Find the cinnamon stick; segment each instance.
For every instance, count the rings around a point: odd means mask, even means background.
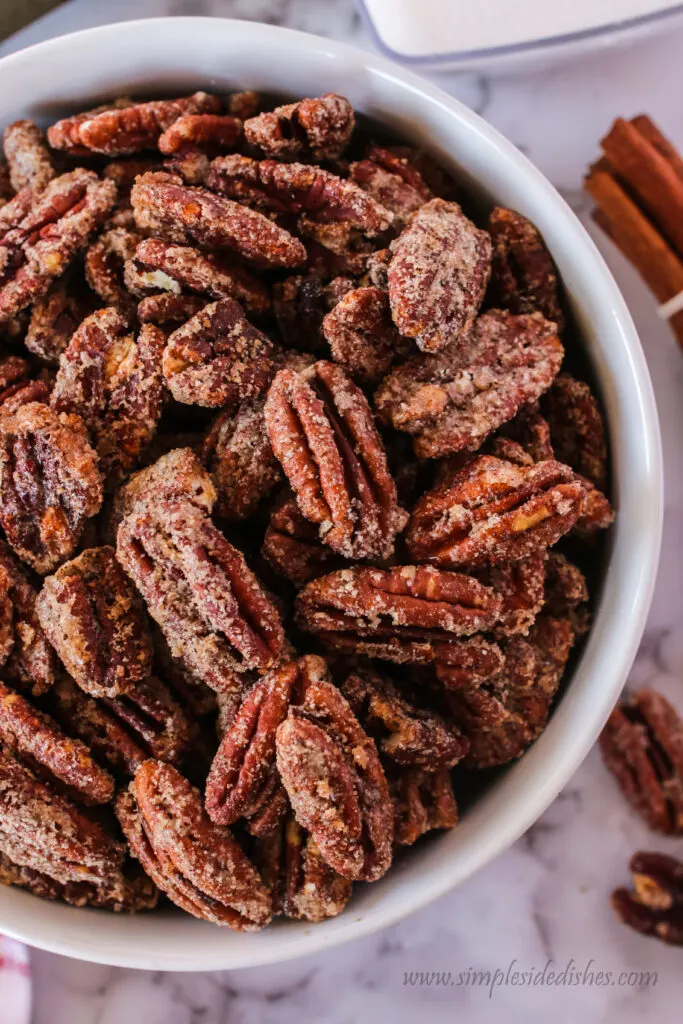
[[[679,254],[683,254],[683,180],[669,161],[637,127],[622,118],[618,118],[601,144],[608,160],[618,177],[623,180],[645,210]]]
[[[642,114],[631,118],[630,122],[638,131],[659,153],[671,166],[679,178],[683,179],[683,159],[676,148],[654,123],[649,116]]]

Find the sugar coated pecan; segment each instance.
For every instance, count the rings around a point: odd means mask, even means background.
[[[47,134],[48,141],[53,148],[81,154],[88,152],[116,156],[139,152],[154,147],[160,136],[178,117],[189,114],[210,113],[220,111],[220,102],[217,97],[203,92],[198,92],[190,96],[178,99],[154,101],[136,104],[131,103],[123,107],[94,110],[58,121],[49,128]]]
[[[600,490],[604,491],[607,484],[607,453],[604,427],[598,403],[588,384],[575,379],[568,374],[562,373],[555,380],[543,399],[542,410],[549,423],[552,444],[557,457],[568,464],[580,474],[588,479]]]
[[[32,120],[18,120],[9,125],[5,130],[3,138],[5,156],[7,160],[12,188],[17,192],[27,187],[39,192],[55,177],[56,172],[53,161],[44,140],[43,133]]]
[[[265,408],[266,425],[272,446],[296,495],[299,506],[305,517],[318,525],[321,539],[340,555],[359,558],[388,557],[393,550],[395,537],[405,524],[406,515],[398,506],[395,486],[388,470],[385,452],[365,396],[342,369],[327,361],[321,361],[300,374],[286,368],[278,373],[269,391]]]
[[[507,443],[514,443],[523,453],[520,463],[528,464],[554,458],[554,452],[550,436],[550,427],[545,417],[541,415],[538,402],[534,401],[520,408],[513,419],[504,424],[499,435],[491,441],[493,455],[498,453],[492,446]],[[504,447],[499,450],[504,451]]]
[[[290,706],[287,718],[276,730],[277,765],[297,820],[311,834],[325,861],[346,878],[373,881],[381,877],[390,867],[393,832],[393,820],[387,784],[374,743],[361,728],[347,701],[333,684],[324,678],[310,680],[302,704]]]
[[[254,204],[277,213],[305,215],[305,219],[299,225],[314,223],[325,225],[342,224],[347,232],[353,229],[371,238],[386,230],[392,223],[392,214],[351,181],[339,177],[318,167],[299,163],[283,164],[273,160],[256,161],[239,153],[214,159],[206,182],[207,186],[232,198]]]
[[[24,570],[7,545],[0,541],[0,605],[3,610],[3,625],[0,630],[5,636],[5,660],[2,671],[4,679],[23,690],[28,690],[37,696],[49,689],[55,681],[56,671],[56,657],[39,622],[35,608],[37,593]]]
[[[394,214],[394,227],[402,227],[409,215],[433,197],[419,172],[409,162],[407,158],[389,149],[372,144],[369,148],[365,159],[351,164],[350,169],[350,176],[353,181],[375,198],[375,200]]]
[[[154,157],[136,157],[110,160],[104,167],[102,171],[102,177],[114,181],[120,190],[120,194],[126,195],[138,176],[147,173],[161,170],[161,164],[158,156]]]
[[[465,347],[455,345],[436,355],[425,355],[409,360],[390,373],[376,392],[375,401],[380,416],[397,429],[416,435],[415,449],[420,458],[440,457],[456,451],[477,449],[489,434],[515,415],[518,409],[547,389],[558,371],[563,357],[563,350],[554,326],[537,314],[516,316],[494,309],[478,319]]]
[[[117,800],[117,815],[133,853],[156,884],[176,904],[196,917],[240,930],[254,930],[268,923],[271,916],[270,899],[257,871],[227,830],[213,824],[204,811],[200,793],[173,767],[150,759],[139,768],[128,792],[123,792]]]
[[[556,323],[559,331],[563,329],[564,319],[558,299],[558,282],[554,264],[537,229],[529,220],[517,212],[501,207],[493,207],[487,226],[493,245],[493,258],[490,289],[492,304],[516,314],[539,312],[548,320]]]
[[[459,648],[458,638],[491,628],[499,616],[503,600],[489,588],[470,577],[425,566],[397,566],[387,570],[362,567],[344,569],[312,581],[299,594],[297,600],[298,621],[305,630],[321,635],[326,643],[336,647],[348,643],[362,652],[367,644],[377,657],[388,657],[396,647],[395,660],[447,660],[452,647]],[[422,656],[422,646],[430,646],[431,657]]]
[[[455,765],[467,752],[470,742],[456,729],[451,727],[435,712],[419,708],[403,697],[397,688],[388,678],[370,670],[354,672],[347,677],[341,689],[362,726],[376,742],[382,756],[400,765],[424,767],[432,771]]]
[[[402,355],[407,354],[406,343],[392,322],[387,293],[375,287],[364,287],[347,292],[323,320],[323,332],[335,361],[343,366],[352,376],[365,383],[377,383],[389,370],[392,364]]]
[[[598,531],[609,528],[615,517],[615,513],[606,495],[601,491],[587,478],[576,473],[576,479],[584,486],[584,504],[582,512],[574,527],[574,535],[589,541]]]
[[[490,586],[504,599],[499,621],[495,630],[496,634],[502,636],[519,634],[526,635],[533,624],[537,615],[546,602],[546,560],[552,557],[552,553],[546,554],[545,549],[540,549],[516,561],[504,562],[488,567],[476,574],[481,581]],[[558,607],[558,613],[562,614]]]
[[[29,200],[20,217],[10,219],[9,229],[5,227],[8,217],[0,219],[0,320],[5,321],[46,293],[53,279],[62,274],[78,251],[85,247],[92,231],[102,223],[113,206],[116,198],[116,187],[112,181],[101,181],[94,172],[78,168],[52,180],[34,201],[32,190],[23,190],[16,198],[16,202],[26,194]]]
[[[249,312],[262,313],[268,309],[270,300],[267,288],[254,274],[226,257],[207,254],[188,246],[179,246],[156,239],[144,239],[137,247],[134,256],[138,274],[162,272],[184,288],[203,293],[215,299],[229,297],[237,299]]]
[[[263,555],[276,571],[298,587],[342,564],[343,560],[329,547],[320,540],[318,528],[300,512],[296,500],[290,493],[286,493],[275,508],[265,533],[262,550]]]
[[[388,775],[394,814],[394,842],[400,846],[411,845],[426,832],[436,829],[451,829],[458,823],[458,810],[449,771],[430,772],[419,768],[393,768]]]
[[[242,123],[237,117],[212,113],[186,114],[179,117],[165,130],[158,140],[158,148],[163,155],[171,155],[188,145],[196,145],[202,148],[208,147],[220,150],[232,149],[239,140],[242,133]]]
[[[32,706],[25,698],[0,682],[0,739],[5,748],[43,777],[47,777],[56,787],[67,791],[70,796],[87,804],[100,804],[109,802],[114,795],[114,782],[110,774],[94,761],[88,748],[82,741],[69,738],[50,717]]]
[[[206,296],[190,294],[176,294],[171,291],[147,296],[139,301],[137,308],[137,316],[141,323],[150,323],[158,325],[164,325],[172,323],[184,323],[202,310],[207,303]]]
[[[281,106],[245,121],[244,132],[247,141],[267,155],[282,160],[292,160],[303,156],[318,161],[337,159],[344,151],[351,137],[355,122],[353,109],[346,97],[333,93],[327,93],[318,98],[308,98],[292,104]]]
[[[261,502],[283,478],[281,468],[273,452],[265,426],[264,399],[243,402],[235,413],[230,410],[222,411],[212,425],[202,445],[202,461],[209,468],[218,493],[217,513],[223,518],[229,520],[242,520],[251,516]]]
[[[413,338],[422,351],[436,352],[466,336],[471,328],[484,296],[490,273],[491,243],[487,233],[477,228],[463,213],[458,204],[434,198],[412,214],[401,234],[391,245],[392,257],[388,272],[388,283],[392,317],[402,335]]]
[[[4,748],[0,748],[0,850],[16,864],[38,871],[61,883],[86,882],[105,888],[119,877],[124,858],[124,845],[109,836],[100,825],[81,808],[36,775]]]
[[[570,468],[552,460],[525,467],[490,456],[478,456],[452,477],[438,485],[419,500],[413,512],[406,536],[408,550],[413,558],[449,568],[495,565],[524,558],[553,544],[574,525],[583,507],[585,493]]]
[[[106,305],[116,307],[129,318],[135,310],[135,299],[128,291],[123,280],[124,263],[134,255],[139,238],[135,233],[121,228],[114,228],[102,233],[85,253],[85,272],[88,283],[92,289]]]
[[[245,697],[233,720],[224,734],[207,778],[205,803],[208,814],[217,824],[231,824],[241,817],[251,818],[260,811],[279,786],[279,778],[275,766],[277,729],[287,716],[290,702],[300,703],[310,682],[327,677],[327,666],[321,658],[310,655],[294,661],[288,661],[273,669],[255,684]]]
[[[244,90],[230,93],[227,99],[227,107],[230,114],[242,121],[255,116],[259,111],[262,104],[260,95],[255,90]]]
[[[118,309],[111,307],[97,311],[83,321],[72,337],[62,357],[51,399],[51,408],[60,413],[76,413],[83,419],[97,451],[103,471],[111,480],[135,467],[144,448],[154,435],[161,412],[164,391],[160,363],[166,339],[161,329],[150,324],[143,325],[136,339]]]
[[[57,279],[45,294],[34,301],[25,338],[25,344],[28,350],[45,362],[56,366],[62,353],[66,348],[73,333],[85,317],[92,312],[92,305],[71,275],[68,274]]]
[[[611,903],[620,921],[641,934],[652,936],[670,945],[683,946],[683,863],[668,854],[647,851],[634,853],[629,865],[633,879],[633,889],[619,888],[612,894]]]
[[[131,200],[138,228],[142,231],[179,244],[196,244],[210,248],[231,249],[246,259],[262,266],[294,267],[306,261],[306,251],[302,243],[287,231],[258,212],[204,189],[186,186],[179,177],[162,172],[145,174],[137,180],[131,191]]]
[[[89,548],[76,558],[62,566],[54,576],[46,578],[36,604],[39,621],[68,671],[81,688],[95,696],[116,696],[131,688],[151,672],[152,646],[139,598],[117,561],[112,547]]]
[[[658,692],[645,689],[637,692],[614,709],[600,737],[600,747],[605,764],[614,775],[625,797],[651,828],[659,832],[679,834],[683,831],[683,723],[675,708]]]
[[[42,403],[30,403],[20,407],[14,414],[0,418],[0,521],[7,539],[22,560],[42,575],[51,571],[74,552],[87,518],[98,513],[102,500],[102,482],[95,453],[88,442],[83,423],[78,417],[55,413]]]
[[[545,607],[550,614],[556,617],[562,617],[570,614],[581,605],[588,601],[589,593],[586,579],[582,571],[558,551],[548,552],[545,568],[545,583],[544,587]]]
[[[161,457],[150,466],[134,474],[116,491],[111,517],[111,527],[114,534],[123,519],[139,505],[143,505],[151,499],[158,500],[183,498],[209,513],[213,510],[218,496],[209,474],[203,467],[194,451],[189,448],[176,448]]]
[[[224,406],[233,408],[242,400],[256,397],[265,390],[274,372],[271,342],[246,319],[243,308],[234,299],[226,298],[208,305],[169,336],[163,355],[162,368],[171,393],[180,402],[214,408]]]
[[[47,380],[40,379],[36,380],[26,380],[18,382],[0,393],[0,415],[12,415],[22,406],[33,402],[48,403],[50,395],[50,384]]]
[[[262,673],[277,661],[285,641],[277,611],[260,587],[241,555],[212,524],[207,514],[188,501],[167,501],[135,509],[121,524],[118,534],[117,556],[145,599],[150,613],[162,630],[173,655],[181,658],[191,672],[214,689],[239,695],[245,684],[238,678],[253,668]]]

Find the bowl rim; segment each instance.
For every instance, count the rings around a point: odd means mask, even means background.
[[[302,956],[369,935],[404,918],[449,891],[512,844],[545,810],[591,749],[625,681],[643,631],[654,588],[662,533],[663,491],[661,442],[654,394],[642,347],[624,300],[599,251],[571,209],[541,172],[494,128],[454,98],[412,72],[374,54],[349,45],[291,29],[242,20],[204,17],[163,17],[98,26],[38,43],[0,60],[0,78],[22,64],[49,66],[50,58],[87,44],[112,53],[132,30],[159,49],[172,35],[207,32],[214,46],[222,33],[230,33],[245,45],[266,40],[339,62],[396,86],[443,113],[471,141],[496,154],[503,168],[527,188],[544,215],[568,237],[562,255],[548,243],[558,263],[567,264],[572,284],[583,288],[582,302],[597,320],[592,361],[611,384],[604,397],[614,460],[618,465],[614,491],[633,500],[620,509],[593,629],[563,697],[542,737],[465,816],[455,831],[433,841],[434,848],[448,836],[457,836],[455,862],[432,867],[402,890],[401,898],[370,901],[366,913],[355,914],[353,902],[339,918],[311,927],[304,922],[282,924],[253,936],[238,936],[242,945],[227,950],[218,942],[199,942],[196,949],[154,948],[150,938],[120,942],[94,941],[88,924],[98,912],[42,903],[27,893],[0,894],[0,929],[10,936],[51,952],[110,965],[161,970],[209,970],[263,965]],[[610,358],[621,374],[619,388],[610,377]],[[69,912],[80,916],[73,928],[67,924]],[[515,788],[520,791],[512,802],[506,791]],[[60,927],[44,927],[51,919],[60,920]],[[422,851],[421,860],[435,860]]]

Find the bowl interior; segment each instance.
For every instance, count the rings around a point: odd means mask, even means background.
[[[661,530],[661,470],[657,416],[644,357],[623,300],[591,240],[558,194],[521,154],[478,117],[433,86],[379,58],[327,40],[270,26],[217,19],[169,18],[107,26],[46,42],[0,61],[0,128],[20,116],[46,122],[118,94],[180,94],[199,88],[221,92],[247,88],[288,95],[317,95],[325,90],[345,93],[356,108],[402,138],[425,147],[487,203],[495,201],[523,212],[538,226],[556,261],[600,391],[608,419],[614,479],[612,492],[618,511],[594,627],[567,688],[543,737],[474,804],[456,829],[410,851],[380,883],[362,887],[342,916],[316,926],[287,922],[247,937],[168,911],[130,918],[43,902],[18,890],[0,887],[0,931],[61,954],[106,963],[152,969],[191,970],[251,966],[302,955],[368,933],[397,920],[451,888],[504,849],[530,825],[554,797],[591,747],[626,677],[643,628],[654,581]]]

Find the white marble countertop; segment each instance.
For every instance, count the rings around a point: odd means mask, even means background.
[[[579,1020],[628,1024],[647,1019],[663,1024],[679,1020],[683,981],[681,952],[635,935],[617,923],[607,903],[610,890],[627,879],[626,862],[635,848],[682,850],[681,844],[653,837],[625,807],[594,751],[545,815],[514,847],[449,896],[383,933],[324,954],[268,968],[190,975],[152,974],[83,964],[36,951],[32,956],[36,982],[34,1024],[225,1024],[293,1024],[298,1021],[332,1024],[369,1020],[407,1024],[421,1017],[437,1024],[458,1018],[472,1024],[498,1024],[501,1020],[574,1024]],[[683,109],[680,103],[680,59],[683,31],[622,50],[600,52],[544,72],[504,77],[469,73],[439,76],[441,84],[490,120],[531,157],[582,214],[588,205],[580,190],[581,173],[596,152],[596,141],[616,115],[648,111],[679,144],[683,144]],[[598,240],[628,300],[647,353],[662,418],[667,490],[663,562],[647,631],[632,675],[631,684],[653,683],[683,709],[683,629],[680,622],[683,593],[683,479],[680,454],[683,434],[683,357],[655,312],[654,303],[630,267],[604,240]],[[113,20],[167,14],[212,14],[275,22],[372,47],[351,0],[72,0],[0,48],[0,54],[43,38]],[[541,969],[549,959],[559,971],[572,962],[579,972],[588,971],[585,984],[573,986],[476,986],[457,983],[467,968],[506,972],[514,960],[518,969]],[[451,985],[406,985],[406,972],[452,972]],[[656,972],[656,984],[618,983],[620,972]],[[614,971],[614,985],[597,984],[597,971]]]

